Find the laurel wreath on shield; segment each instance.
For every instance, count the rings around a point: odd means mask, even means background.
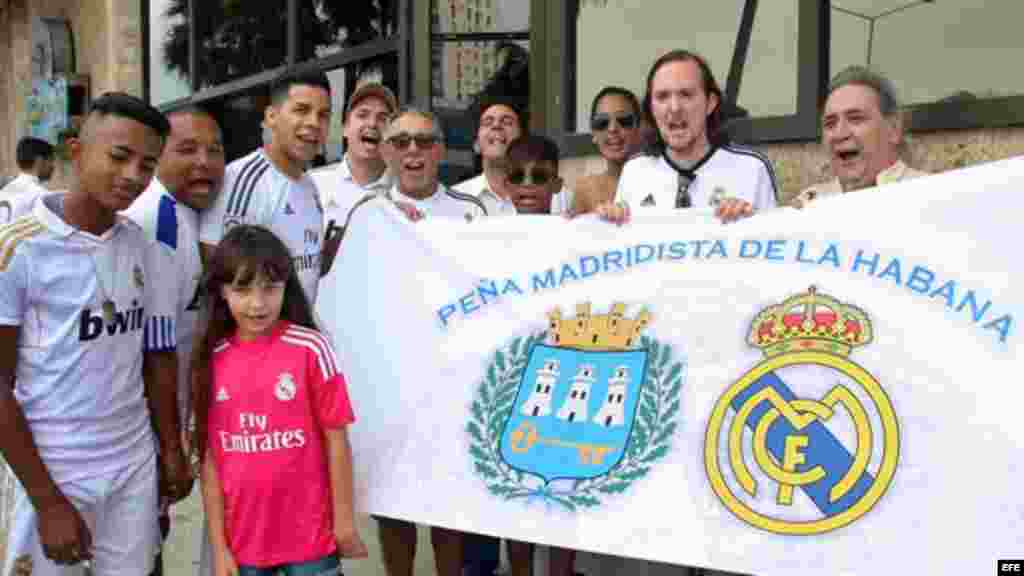
[[[508,345],[496,351],[471,407],[471,417],[466,429],[470,437],[470,454],[475,470],[484,480],[490,493],[507,500],[536,498],[559,504],[570,510],[600,506],[602,496],[625,492],[633,482],[645,476],[653,464],[669,452],[677,424],[685,366],[684,362],[672,362],[672,347],[647,336],[641,337],[641,347],[648,349],[648,362],[646,378],[633,426],[622,460],[604,476],[575,481],[569,489],[552,487],[539,478],[512,468],[500,456],[500,437],[514,407],[520,383],[533,345],[545,342],[546,330],[524,338],[518,336]]]

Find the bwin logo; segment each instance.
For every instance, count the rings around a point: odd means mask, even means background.
[[[80,318],[80,341],[90,341],[100,337],[105,331],[107,335],[123,334],[131,331],[142,330],[144,323],[144,308],[138,305],[138,301],[133,301],[130,309],[115,312],[112,319],[105,324],[103,314],[97,314],[92,310],[88,308],[83,309]]]

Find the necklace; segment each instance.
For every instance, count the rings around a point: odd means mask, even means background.
[[[105,323],[109,325],[114,321],[116,313],[116,306],[113,300],[113,290],[117,277],[117,267],[118,263],[117,254],[115,248],[116,245],[112,241],[110,253],[112,264],[109,268],[111,272],[110,290],[108,290],[108,285],[104,280],[103,274],[101,272],[101,266],[96,256],[96,251],[90,251],[90,255],[93,262],[95,274],[97,279],[97,284],[100,290],[102,301],[101,305],[102,313]]]

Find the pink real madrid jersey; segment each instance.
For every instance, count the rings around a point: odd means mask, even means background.
[[[213,380],[210,400],[208,442],[224,494],[224,515],[227,545],[240,565],[270,566],[322,558],[336,550],[324,429],[338,429],[355,421],[343,375],[338,371],[334,351],[327,338],[317,331],[281,321],[266,335],[247,342],[233,337],[217,346],[213,359]]]

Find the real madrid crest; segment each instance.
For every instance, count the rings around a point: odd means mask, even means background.
[[[811,287],[806,293],[795,295],[760,312],[751,324],[746,342],[764,352],[765,358],[731,385],[717,402],[710,417],[705,439],[705,466],[712,489],[724,505],[744,522],[771,532],[788,535],[812,535],[834,530],[856,521],[874,507],[888,489],[897,468],[900,444],[898,425],[893,406],[875,376],[849,358],[854,349],[868,345],[873,339],[872,325],[865,311],[844,303]]]
[[[278,400],[285,401],[290,401],[296,396],[296,385],[293,376],[289,373],[280,373],[278,381],[275,386],[275,396]]]
[[[725,188],[721,186],[715,186],[709,199],[709,205],[713,207],[717,207],[728,197]]]
[[[135,284],[138,289],[142,290],[145,284],[143,271],[140,265],[136,264],[133,269],[133,279]]]

